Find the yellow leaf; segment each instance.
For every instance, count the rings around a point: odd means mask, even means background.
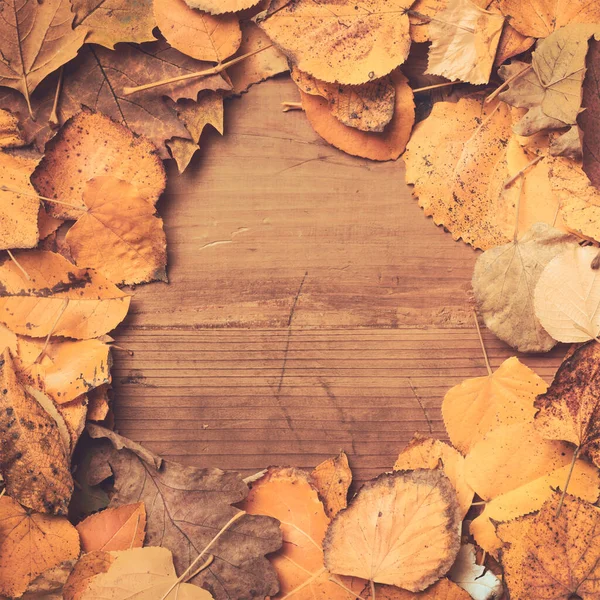
[[[327,515],[331,518],[347,506],[347,497],[349,488],[352,481],[352,473],[349,466],[348,459],[345,453],[341,452],[337,457],[331,458],[318,465],[312,472],[311,475],[314,484],[325,507]]]
[[[205,11],[212,14],[222,14],[232,12],[237,12],[248,9],[258,4],[260,0],[185,0],[188,5],[193,8]]]

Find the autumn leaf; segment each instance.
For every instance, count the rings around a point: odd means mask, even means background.
[[[106,572],[114,560],[114,556],[108,552],[102,551],[94,551],[82,555],[75,565],[63,587],[63,600],[81,600],[86,592],[92,580],[95,576]]]
[[[275,3],[264,13],[257,17],[257,22],[272,40],[300,70],[326,82],[356,85],[385,76],[406,60],[410,48],[409,21],[406,11],[415,0],[366,0],[360,4],[346,0],[326,0],[318,3],[313,0],[299,0],[293,3]]]
[[[538,514],[498,525],[498,534],[505,544],[501,552],[505,579],[507,583],[511,600],[538,600],[541,596],[563,600],[578,598],[592,600],[598,597],[597,581],[600,576],[600,548],[597,543],[597,530],[600,525],[600,510],[586,502],[568,495],[558,517],[559,494],[554,493],[543,506]]]
[[[455,562],[452,566],[448,574],[449,578],[468,593],[473,600],[494,600],[502,598],[504,590],[502,583],[493,573],[484,566],[477,563],[476,550],[472,544],[466,544],[461,546],[459,553]]]
[[[47,0],[42,3],[32,0],[5,0],[0,8],[0,39],[2,39],[2,51],[0,55],[0,85],[16,89],[25,97],[31,114],[30,95],[44,78],[76,56],[77,52],[83,43],[88,29],[82,26],[74,31],[72,26],[74,18],[69,0]]]
[[[110,384],[104,384],[92,390],[88,394],[88,410],[87,419],[90,421],[101,421],[105,420],[110,410]]]
[[[483,316],[486,326],[498,337],[521,352],[544,352],[549,350],[557,343],[544,329],[535,314],[534,307],[534,288],[545,266],[556,256],[568,248],[577,246],[577,239],[545,224],[539,223],[532,226],[524,235],[510,243],[490,249],[479,256],[476,263],[472,283],[479,314]]]
[[[332,518],[341,510],[347,507],[347,501],[348,491],[352,481],[352,474],[349,465],[347,456],[343,451],[337,456],[326,460],[320,464],[312,471],[311,475],[313,483],[318,492],[323,503],[328,517]]]
[[[486,503],[483,512],[471,522],[470,531],[479,545],[494,556],[502,545],[495,534],[494,522],[510,520],[540,509],[556,488],[564,489],[573,461],[574,451],[567,443],[544,440],[532,423],[519,423],[494,429],[472,448],[465,460],[465,470],[467,482]],[[599,475],[597,469],[588,463],[576,459],[569,485],[569,492],[595,503],[599,493]]]
[[[315,131],[329,143],[349,154],[380,161],[397,159],[404,150],[409,139],[414,121],[414,107],[413,94],[407,80],[400,71],[395,71],[391,77],[395,87],[395,98],[394,115],[392,119],[381,133],[363,131],[344,125],[331,112],[328,100],[321,97],[301,92],[302,98],[302,104],[309,122]]]
[[[600,145],[600,41],[592,39],[589,43],[589,49],[586,60],[586,73],[583,85],[582,111],[578,117],[578,122],[583,131],[583,170],[588,176],[594,186],[600,189],[600,157],[598,149]]]
[[[443,578],[422,592],[415,593],[392,586],[380,585],[374,585],[375,594],[368,581],[362,588],[356,584],[363,580],[357,580],[352,586],[352,590],[359,594],[354,600],[362,599],[367,600],[471,600],[469,594],[463,590],[458,585],[445,578]]]
[[[429,32],[432,42],[429,52],[428,73],[443,76],[451,80],[459,80],[477,84],[488,83],[504,23],[504,16],[482,9],[470,0],[449,0],[444,10],[438,12],[435,19],[429,25]]]
[[[40,241],[44,240],[57,231],[60,226],[64,223],[64,220],[53,217],[48,214],[43,205],[40,204],[38,216],[38,228]]]
[[[497,370],[488,376],[468,379],[450,389],[445,395],[442,405],[442,413],[447,432],[452,444],[462,452],[466,454],[488,433],[501,426],[519,423],[533,422],[535,411],[533,404],[537,395],[545,392],[548,386],[536,373],[523,364],[514,356],[503,362]]]
[[[507,60],[530,49],[536,41],[534,37],[524,36],[513,27],[506,20],[504,26],[494,61],[495,66],[501,65]]]
[[[258,4],[260,0],[185,0],[188,5],[192,8],[198,9],[213,14],[222,14],[242,11],[250,8]]]
[[[231,505],[242,501],[248,492],[247,487],[237,473],[226,473],[218,469],[200,469],[163,461],[159,469],[143,460],[126,447],[120,451],[114,450],[108,454],[107,460],[115,479],[110,508],[143,500],[147,511],[147,525],[146,544],[160,545],[173,551],[176,568],[182,573],[226,523],[239,512]],[[276,521],[267,517],[246,515],[234,523],[210,549],[215,560],[191,581],[210,591],[216,599],[249,598],[249,592],[257,598],[275,594],[278,588],[275,574],[264,555],[278,550],[281,544],[281,535]],[[127,444],[126,438],[106,432],[121,445]],[[95,427],[98,433],[103,429]]]
[[[61,562],[56,566],[46,570],[33,580],[29,584],[24,594],[20,596],[20,600],[63,600],[63,591],[64,585],[70,574],[76,562],[75,558]]]
[[[124,505],[114,508],[109,508],[88,517],[76,526],[80,536],[82,551],[87,553],[99,550],[104,551],[114,551],[142,547],[145,535],[146,513],[143,501],[134,504]]]
[[[111,49],[115,49],[115,44],[123,42],[131,42],[140,43],[155,40],[152,30],[156,25],[153,17],[151,0],[71,0],[75,16],[75,26],[88,28],[89,32],[85,40],[87,44],[99,44]]]
[[[0,593],[12,597],[22,595],[33,580],[42,573],[66,560],[76,559],[79,554],[79,538],[76,530],[65,517],[50,516],[29,511],[23,508],[14,500],[4,495],[0,500]]]
[[[449,480],[439,470],[415,470],[383,474],[363,486],[346,509],[340,512],[330,524],[324,543],[325,565],[332,573],[360,577],[371,581],[393,585],[415,592],[423,590],[444,575],[455,560],[460,544],[460,531],[461,516],[456,493]]]
[[[0,110],[0,148],[8,148],[24,146],[27,142],[24,138],[20,128],[18,118],[13,114],[7,110]]]
[[[464,458],[455,448],[441,441],[415,434],[413,438],[400,454],[394,465],[394,470],[433,469],[438,469],[440,460],[443,466],[443,472],[449,480],[456,491],[462,518],[466,516],[473,500],[473,491],[466,481],[464,469]]]
[[[37,337],[52,335],[88,339],[96,337],[114,329],[124,318],[127,313],[131,297],[93,271],[76,267],[59,255],[51,252],[34,250],[18,253],[18,261],[30,277],[28,281],[14,262],[6,257],[0,264],[0,321],[17,334]]]

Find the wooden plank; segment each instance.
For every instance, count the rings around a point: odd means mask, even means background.
[[[358,481],[390,468],[397,454],[416,430],[443,436],[440,406],[445,391],[463,379],[487,373],[474,326],[470,297],[470,280],[476,253],[424,218],[404,181],[402,161],[378,164],[348,156],[328,146],[313,133],[302,113],[283,114],[279,102],[297,99],[297,90],[284,78],[264,84],[226,105],[226,135],[203,138],[202,160],[181,178],[170,171],[168,191],[160,203],[169,245],[169,283],[140,286],[135,292],[131,315],[117,335],[118,344],[134,351],[133,357],[117,351],[114,372],[117,428],[166,457],[193,464],[239,470],[246,474],[276,463],[310,467],[343,448],[348,452]],[[549,381],[565,350],[560,348],[548,355],[523,359]],[[492,364],[496,367],[512,352],[489,333],[484,335]]]

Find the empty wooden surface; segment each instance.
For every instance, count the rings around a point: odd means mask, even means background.
[[[136,288],[130,316],[118,332],[117,343],[135,353],[115,352],[114,382],[116,423],[119,431],[165,456],[190,464],[238,470],[247,474],[277,463],[309,467],[344,448],[358,481],[391,468],[397,454],[416,431],[444,436],[439,405],[446,390],[465,378],[486,375],[469,299],[475,252],[426,219],[405,184],[403,162],[375,163],[351,157],[327,145],[312,131],[302,113],[281,113],[281,101],[298,99],[295,86],[285,77],[256,86],[247,94],[226,104],[226,136],[204,135],[201,157],[183,177],[171,169],[167,193],[159,205],[169,244],[169,284],[156,283]],[[523,358],[549,381],[565,351],[560,347],[547,356]],[[512,353],[509,348],[484,331],[484,337],[493,368]]]

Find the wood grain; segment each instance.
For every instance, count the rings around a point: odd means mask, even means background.
[[[281,113],[281,101],[298,99],[298,91],[288,79],[278,79],[256,86],[247,94],[226,104],[226,136],[204,135],[201,159],[182,177],[171,168],[168,189],[158,208],[164,218],[169,247],[169,284],[155,283],[136,289],[131,314],[117,336],[118,344],[134,351],[133,357],[116,351],[114,378],[117,428],[162,455],[185,463],[239,470],[247,474],[278,463],[310,467],[341,449],[346,450],[359,482],[391,467],[396,456],[415,431],[444,435],[439,408],[445,390],[467,377],[485,375],[485,365],[473,321],[469,284],[477,253],[425,219],[405,182],[402,161],[379,164],[350,157],[325,144],[310,128],[303,113]],[[565,350],[559,348],[547,356],[523,359],[550,380]],[[493,367],[512,352],[487,332],[484,336]]]

